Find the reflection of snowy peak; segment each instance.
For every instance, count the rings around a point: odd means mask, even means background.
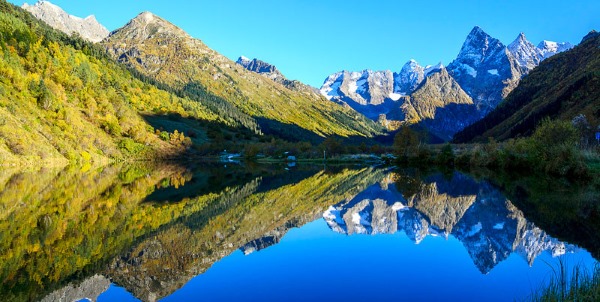
[[[574,250],[573,246],[567,245],[551,237],[531,223],[527,222],[522,213],[496,189],[486,182],[478,183],[464,174],[456,173],[449,180],[440,175],[430,177],[418,186],[418,191],[405,198],[393,185],[382,186],[378,184],[369,187],[350,201],[330,207],[322,216],[333,231],[344,234],[391,234],[404,231],[408,238],[418,244],[428,236],[453,236],[462,242],[475,264],[482,273],[487,273],[514,252],[521,254],[530,264],[545,250],[556,256]]]

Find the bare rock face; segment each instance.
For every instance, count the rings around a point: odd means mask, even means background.
[[[101,275],[95,275],[78,284],[70,284],[61,289],[53,292],[41,300],[43,302],[64,302],[79,301],[83,299],[90,301],[97,301],[97,298],[104,292],[109,289],[111,283],[109,279]]]
[[[296,80],[289,80],[273,65],[264,61],[260,60],[256,58],[252,59],[247,58],[241,55],[236,62],[238,64],[248,70],[262,75],[292,90],[306,93],[310,93],[316,96],[320,96],[319,90],[313,87]]]
[[[93,15],[83,18],[70,15],[59,7],[47,1],[38,1],[35,5],[23,4],[22,8],[28,11],[37,18],[45,22],[52,27],[65,33],[71,35],[75,33],[87,40],[95,43],[101,41],[109,35],[109,31],[95,19]]]

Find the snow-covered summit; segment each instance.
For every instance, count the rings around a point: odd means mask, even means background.
[[[520,65],[528,70],[531,70],[539,64],[543,58],[541,50],[533,45],[532,43],[527,40],[524,33],[520,33],[518,37],[510,44],[509,43],[508,49],[515,58]]]
[[[562,42],[562,43],[551,41],[543,40],[545,41],[540,42],[538,46],[538,50],[539,48],[544,59],[548,58],[558,53],[560,53],[568,50],[574,47],[575,46],[568,42]]]

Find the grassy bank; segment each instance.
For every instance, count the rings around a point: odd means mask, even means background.
[[[533,294],[531,301],[600,301],[600,266],[596,265],[592,272],[588,271],[580,266],[575,266],[570,274],[564,262],[560,261],[557,267],[553,267],[553,275],[548,286]]]
[[[423,165],[435,165],[449,167],[455,167],[465,170],[484,168],[497,171],[517,171],[529,174],[544,174],[559,177],[566,177],[572,180],[593,180],[600,172],[600,146],[584,145],[580,143],[581,137],[576,128],[569,122],[544,120],[539,126],[531,137],[513,139],[500,143],[491,140],[486,144],[454,145],[432,146],[420,144],[406,144],[402,137],[397,137],[395,144],[395,152],[398,156],[398,164]]]

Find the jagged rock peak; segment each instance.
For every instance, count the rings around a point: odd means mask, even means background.
[[[526,71],[530,71],[535,67],[543,60],[543,56],[541,50],[533,45],[530,41],[527,40],[524,33],[520,33],[518,36],[508,47],[509,52],[514,56],[520,66],[526,68]]]
[[[582,43],[590,39],[592,39],[598,36],[600,36],[600,33],[595,30],[591,30],[586,36],[585,35],[581,42]]]
[[[116,36],[123,38],[124,35],[126,40],[134,40],[143,41],[158,36],[173,37],[178,38],[191,39],[192,37],[182,29],[149,11],[146,11],[141,13],[129,21],[126,25],[121,28],[116,30],[110,34],[111,37]]]
[[[278,72],[277,68],[273,65],[261,60],[255,58],[251,60],[249,58],[242,56],[240,56],[236,62],[237,63],[242,66],[251,71],[253,71],[257,73],[269,73]]]
[[[430,74],[441,71],[443,69],[445,69],[445,67],[442,62],[437,63],[439,64],[433,65],[429,65],[424,68],[424,73],[426,78],[429,74]]]
[[[457,60],[469,65],[473,68],[477,69],[482,62],[490,56],[495,54],[499,49],[503,49],[505,47],[499,40],[492,37],[484,31],[479,26],[475,26],[467,37],[458,55]]]
[[[47,1],[39,1],[32,6],[25,2],[21,7],[26,10],[39,19],[45,22],[52,27],[69,35],[76,33],[80,35],[83,38],[92,42],[99,42],[109,35],[109,31],[96,20],[95,16],[91,15],[85,18],[82,18],[70,15],[58,6]]]
[[[252,60],[244,56],[240,56],[237,61],[238,64],[245,66],[245,65],[250,63]]]

